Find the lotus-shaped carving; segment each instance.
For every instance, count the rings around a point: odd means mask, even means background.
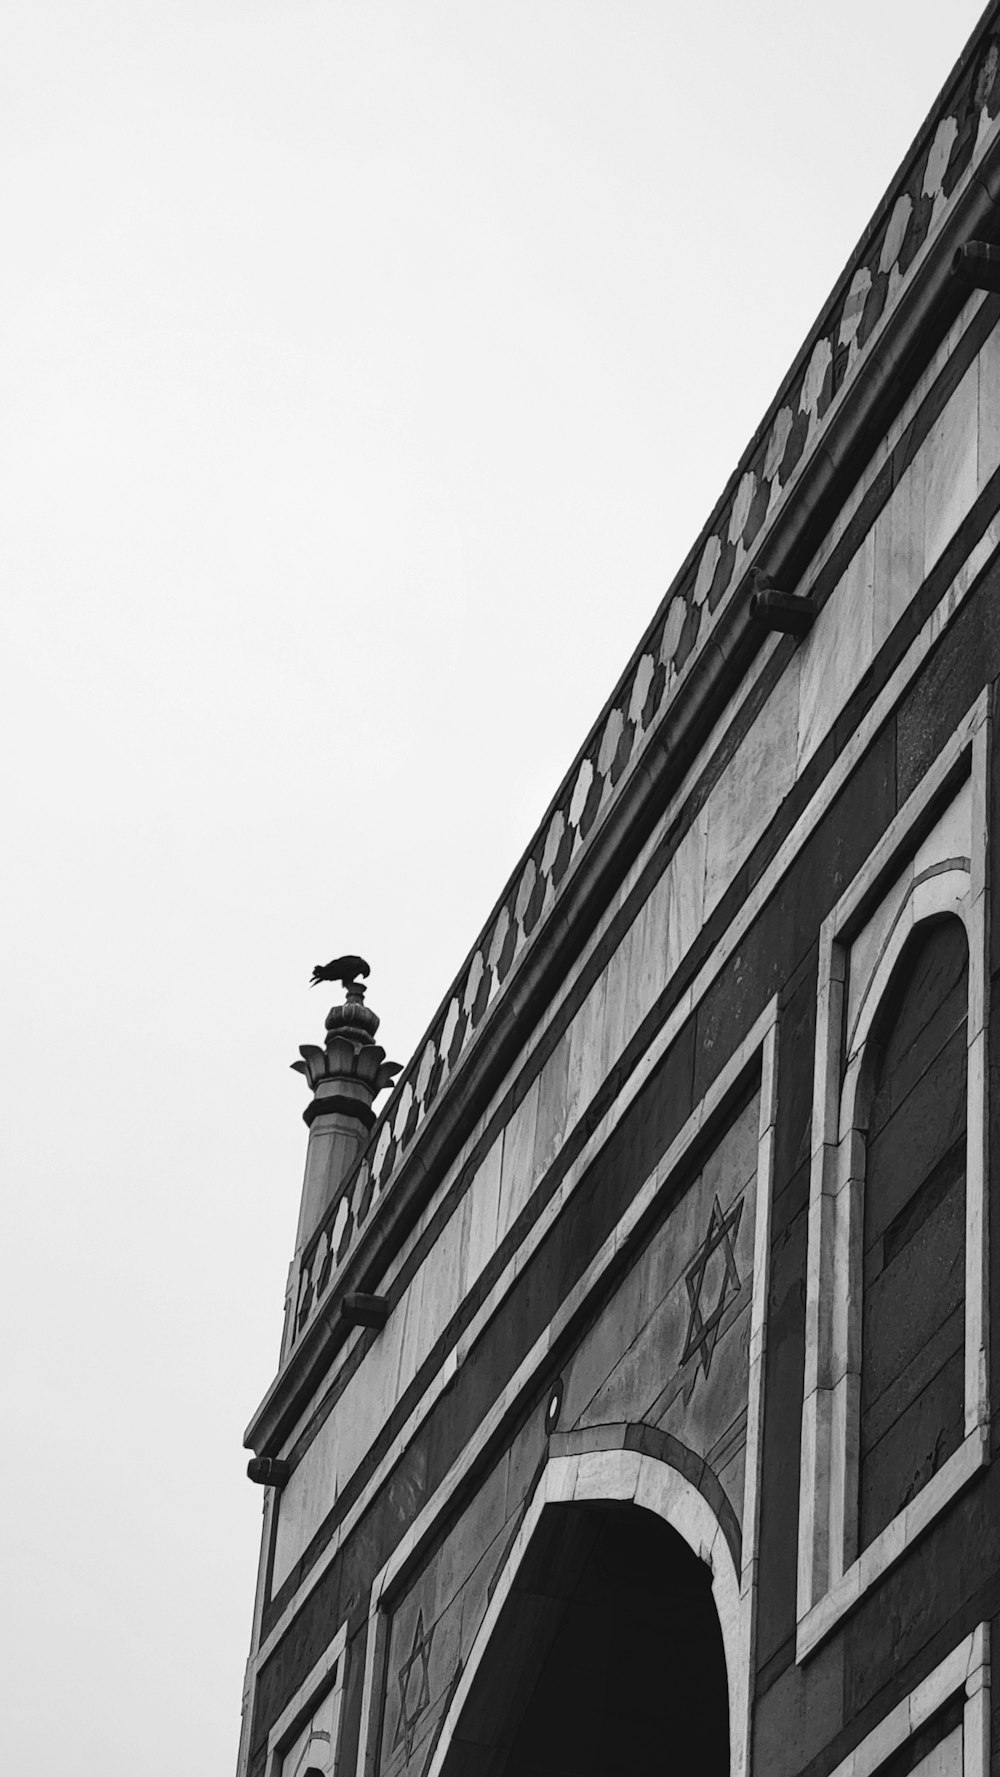
[[[333,1035],[324,1048],[312,1044],[300,1045],[300,1058],[291,1064],[292,1069],[304,1075],[314,1092],[322,1082],[339,1079],[351,1079],[364,1083],[373,1097],[390,1085],[402,1064],[386,1060],[384,1048],[377,1044],[355,1044],[345,1037]]]

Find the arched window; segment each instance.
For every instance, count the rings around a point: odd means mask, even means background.
[[[988,698],[981,696],[824,921],[820,931],[807,1272],[796,1653],[801,1660],[905,1552],[989,1460],[990,1409],[987,1338],[988,1225],[986,1085],[990,995],[986,922],[990,739]]]
[[[899,958],[872,1022],[858,1096],[867,1103],[856,1125],[866,1127],[862,1224],[861,1370],[858,1469],[858,1549],[868,1546],[960,1446],[965,1432],[965,1217],[969,956],[965,927],[957,917],[917,926]]]

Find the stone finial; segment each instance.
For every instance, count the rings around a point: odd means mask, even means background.
[[[370,972],[361,958],[348,957],[314,970],[314,980],[341,979],[347,988],[344,1004],[331,1008],[325,1021],[326,1036],[324,1046],[300,1045],[300,1058],[290,1065],[305,1076],[316,1097],[307,1114],[307,1121],[335,1107],[330,1101],[337,1098],[336,1109],[348,1114],[347,1100],[363,1122],[370,1123],[372,1098],[391,1083],[402,1064],[386,1060],[384,1049],[373,1041],[380,1022],[375,1012],[365,1004],[365,983],[354,978],[357,974]]]
[[[332,1007],[325,1021],[328,1043],[332,1037],[342,1035],[353,1040],[373,1040],[381,1021],[376,1013],[364,1003],[366,990],[365,983],[353,980],[348,986],[344,1005]]]
[[[379,1024],[377,1014],[364,1004],[365,986],[356,976],[368,974],[368,965],[359,957],[348,956],[314,970],[314,981],[339,980],[346,989],[345,1003],[332,1007],[325,1021],[325,1045],[301,1045],[300,1058],[290,1065],[307,1079],[313,1095],[303,1115],[310,1133],[300,1208],[296,1248],[301,1252],[335,1202],[374,1125],[373,1099],[392,1082],[401,1064],[386,1060],[384,1049],[373,1040]]]

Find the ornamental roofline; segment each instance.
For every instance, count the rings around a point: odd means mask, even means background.
[[[257,1451],[266,1447],[292,1404],[281,1382],[290,1363],[304,1374],[332,1335],[333,1320],[324,1304],[346,1288],[363,1289],[377,1273],[376,1253],[412,1222],[414,1198],[447,1161],[445,1126],[468,1127],[529,1024],[559,968],[565,969],[582,942],[665,802],[665,785],[676,784],[764,639],[747,619],[753,571],[761,568],[792,591],[815,548],[817,527],[856,480],[876,441],[970,293],[950,278],[953,251],[971,237],[1000,239],[1000,0],[991,1],[696,540],[679,569],[385,1106],[316,1239],[323,1245],[324,1290],[310,1290],[310,1321],[296,1326],[289,1355],[246,1435]],[[461,1073],[460,1107],[444,1088]]]

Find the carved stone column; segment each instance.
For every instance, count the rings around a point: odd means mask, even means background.
[[[375,1119],[373,1101],[377,1093],[390,1084],[400,1064],[386,1061],[384,1049],[373,1041],[380,1022],[373,1010],[364,1004],[365,985],[355,980],[348,984],[345,1004],[332,1008],[327,1017],[325,1046],[303,1045],[292,1067],[306,1077],[314,1095],[303,1116],[310,1130],[295,1252],[300,1253],[315,1231],[366,1140]]]

